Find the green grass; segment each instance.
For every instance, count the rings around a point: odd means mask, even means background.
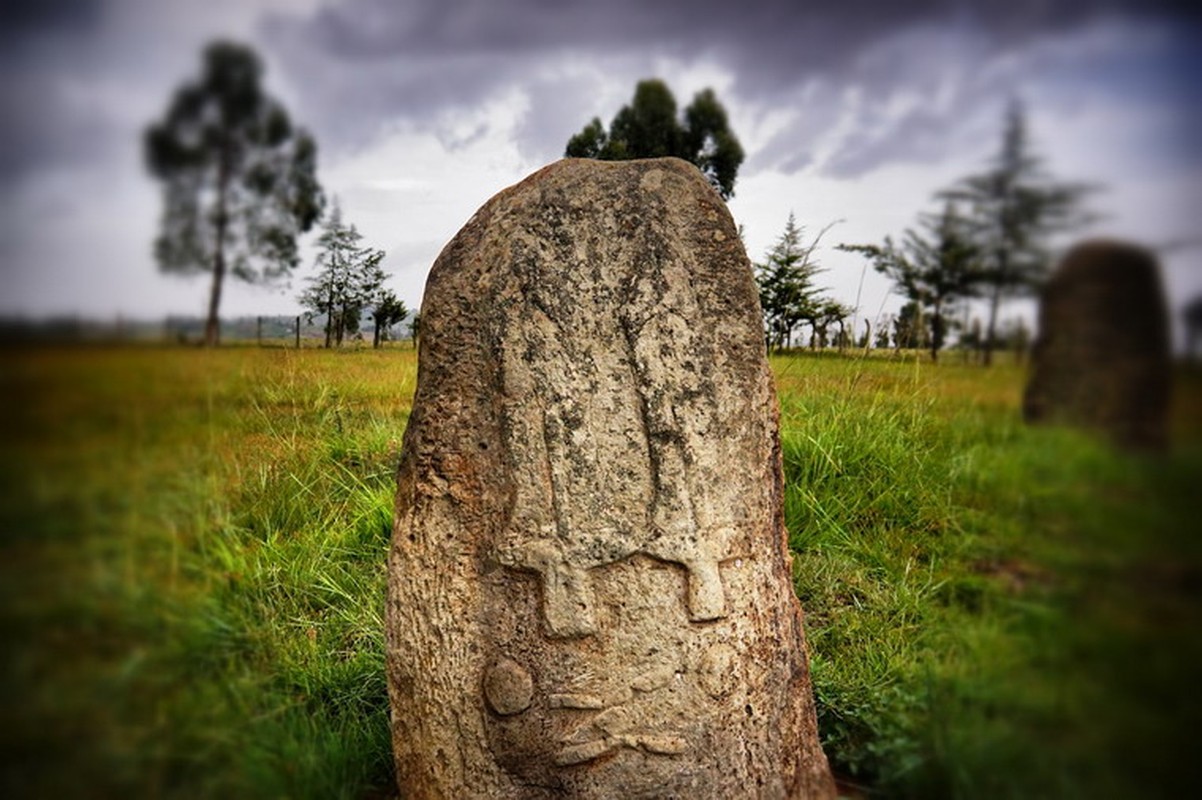
[[[1182,446],[1166,460],[1125,457],[1077,432],[1026,428],[1017,419],[1020,370],[790,358],[776,360],[781,392],[787,518],[796,559],[796,588],[806,609],[822,735],[837,771],[887,797],[1171,797],[1191,779],[1189,735],[1202,707],[1189,687],[1199,656],[1200,547],[1194,518],[1202,459],[1186,419],[1180,420]],[[1183,391],[1197,391],[1196,376],[1188,376]]]
[[[22,398],[6,419],[3,512],[5,539],[3,622],[22,645],[7,664],[5,707],[19,717],[3,728],[7,782],[30,796],[363,797],[364,788],[390,783],[381,622],[385,556],[390,529],[394,468],[416,374],[409,353],[321,353],[247,349],[220,351],[132,349],[37,352],[7,355],[6,395]]]
[[[0,422],[0,618],[8,645],[0,665],[0,787],[5,797],[388,797],[392,793],[381,619],[395,467],[417,373],[412,351],[96,347],[2,352],[0,382],[7,410]],[[1196,519],[1202,463],[1202,383],[1196,371],[1181,374],[1176,412],[1177,448],[1165,459],[1124,457],[1079,432],[1024,427],[1016,416],[1023,371],[908,360],[801,354],[774,358],[780,391],[788,524],[798,593],[805,608],[823,743],[839,776],[871,797],[1184,797],[1191,778],[1192,734],[1202,715],[1192,681],[1202,654],[1202,548]]]

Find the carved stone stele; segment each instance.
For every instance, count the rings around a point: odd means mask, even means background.
[[[398,783],[405,798],[629,798],[834,797],[834,785],[818,740],[800,608],[792,588],[784,525],[777,407],[751,269],[729,212],[696,168],[678,159],[631,161],[560,160],[489,200],[443,250],[430,274],[423,305],[419,378],[399,472],[387,611],[388,674]]]
[[[1032,349],[1032,368],[1024,396],[1024,417],[1029,422],[1062,423],[1100,431],[1123,448],[1159,450],[1167,445],[1171,379],[1169,320],[1157,260],[1151,252],[1127,242],[1098,239],[1077,244],[1066,255],[1040,294],[1039,332]]]

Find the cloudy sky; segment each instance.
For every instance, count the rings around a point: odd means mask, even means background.
[[[1152,0],[915,0],[723,0],[206,0],[6,0],[0,15],[0,314],[154,317],[204,312],[207,281],[158,275],[150,254],[161,198],[142,165],[141,131],[164,112],[172,90],[198,73],[200,48],[218,36],[252,43],[267,62],[267,86],[319,140],[319,180],[371,243],[386,250],[391,284],[411,307],[419,303],[426,273],[441,247],[489,196],[561,155],[567,139],[595,115],[607,122],[646,76],[665,79],[683,107],[703,87],[715,88],[747,153],[730,208],[756,261],[778,236],[791,210],[810,233],[838,220],[825,242],[872,242],[912,226],[919,211],[934,209],[931,193],[984,166],[999,144],[1003,110],[1012,97],[1025,102],[1033,144],[1056,177],[1105,186],[1090,202],[1105,219],[1081,234],[1115,234],[1161,248],[1169,292],[1176,307],[1202,291],[1202,88],[1202,16],[1190,3]],[[871,319],[900,305],[887,283],[851,255],[824,248],[818,252],[832,293]],[[312,266],[308,258],[289,288],[227,287],[222,315],[296,314],[296,294]]]

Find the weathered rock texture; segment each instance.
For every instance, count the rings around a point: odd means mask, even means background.
[[[418,386],[400,468],[387,614],[389,678],[398,781],[405,798],[536,797],[659,798],[832,797],[835,789],[818,742],[799,603],[793,594],[782,512],[777,410],[751,271],[728,210],[694,167],[674,158],[631,162],[561,160],[490,200],[443,251],[431,272],[425,296]]]
[[[1121,446],[1133,448],[1160,448],[1166,444],[1171,372],[1168,319],[1157,262],[1152,253],[1128,243],[1096,239],[1077,245],[1067,254],[1042,293],[1039,315],[1039,334],[1033,348],[1032,370],[1024,398],[1024,416],[1030,422],[1058,422],[1103,431]]]

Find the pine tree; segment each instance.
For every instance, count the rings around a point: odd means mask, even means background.
[[[795,216],[791,211],[783,232],[767,255],[764,263],[756,265],[756,274],[768,344],[780,349],[791,345],[794,331],[803,321],[808,321],[822,309],[822,303],[813,284],[814,277],[822,271],[812,256],[823,236],[833,224],[825,227],[806,248],[802,243],[803,230],[796,224]]]
[[[940,193],[946,199],[968,203],[973,224],[973,235],[983,257],[983,279],[989,302],[989,313],[985,336],[984,362],[989,366],[997,338],[996,326],[1000,305],[1006,298],[1030,292],[1046,277],[1050,264],[1048,240],[1055,233],[1083,223],[1088,218],[1079,211],[1083,197],[1094,189],[1085,185],[1054,182],[1044,171],[1041,159],[1031,153],[1023,107],[1015,100],[1007,109],[1001,148],[988,171],[962,179],[955,187]]]
[[[310,310],[310,316],[325,316],[325,347],[340,346],[345,335],[357,333],[363,312],[380,290],[386,277],[380,265],[385,253],[381,250],[361,246],[362,236],[354,226],[344,223],[339,206],[335,203],[323,226],[323,231],[318,241],[319,253],[317,259],[318,273],[310,279],[300,298],[301,305]]]
[[[793,330],[806,318],[814,304],[814,275],[820,270],[810,259],[818,240],[807,248],[802,246],[802,228],[798,228],[796,218],[790,210],[789,220],[762,264],[756,264],[756,281],[760,287],[760,304],[769,347],[779,350],[792,344]]]

